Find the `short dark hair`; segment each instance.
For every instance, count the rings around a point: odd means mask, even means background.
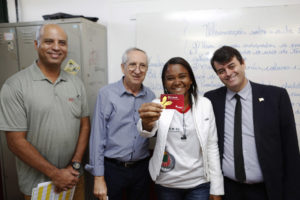
[[[241,55],[239,51],[236,49],[232,47],[228,46],[222,46],[221,48],[217,49],[214,53],[212,58],[211,59],[211,65],[215,72],[216,72],[215,65],[214,67],[214,62],[217,62],[221,64],[225,64],[231,61],[233,59],[234,55],[240,63],[241,64],[245,63],[244,62],[244,60]]]
[[[164,83],[167,69],[169,65],[179,64],[183,66],[188,72],[191,80],[192,80],[192,83],[190,88],[188,92],[189,92],[190,96],[189,99],[192,107],[191,95],[193,95],[196,103],[197,99],[197,91],[198,89],[194,74],[192,69],[189,63],[184,59],[180,57],[174,57],[170,59],[169,59],[165,64],[163,68],[161,77],[163,85],[164,93],[167,94],[168,92],[166,88]]]

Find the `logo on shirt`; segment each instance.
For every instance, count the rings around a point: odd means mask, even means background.
[[[161,168],[161,172],[163,172],[163,173],[171,171],[175,166],[175,161],[174,156],[172,156],[169,152],[165,151],[164,154],[162,163]]]
[[[180,128],[176,127],[169,127],[169,132],[180,132]]]

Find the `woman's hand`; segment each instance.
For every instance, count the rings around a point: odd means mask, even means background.
[[[146,103],[142,104],[139,110],[140,117],[142,121],[143,130],[151,131],[154,125],[155,121],[159,119],[161,113],[163,108],[161,104],[155,103],[151,102],[153,103]]]

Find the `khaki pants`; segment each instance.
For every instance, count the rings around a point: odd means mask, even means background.
[[[79,179],[79,181],[76,186],[76,188],[74,194],[73,200],[85,200],[85,187],[84,176],[82,175]],[[31,196],[27,195],[24,195],[24,199],[27,200],[31,200]]]

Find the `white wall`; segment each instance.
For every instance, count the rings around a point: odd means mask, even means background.
[[[209,0],[205,1],[201,0],[83,0],[28,0],[19,0],[19,18],[20,22],[31,21],[38,21],[42,20],[42,15],[63,12],[71,14],[97,17],[100,18],[98,22],[107,26],[108,32],[108,69],[109,75],[108,79],[110,83],[119,80],[122,75],[120,65],[122,53],[129,47],[135,46],[136,40],[136,23],[135,19],[137,14],[158,12],[163,12],[183,10],[193,10],[222,8],[227,9],[233,8],[265,6],[286,5],[300,4],[300,0],[226,0]],[[12,0],[8,0],[9,22],[16,22],[16,17],[14,1]]]

